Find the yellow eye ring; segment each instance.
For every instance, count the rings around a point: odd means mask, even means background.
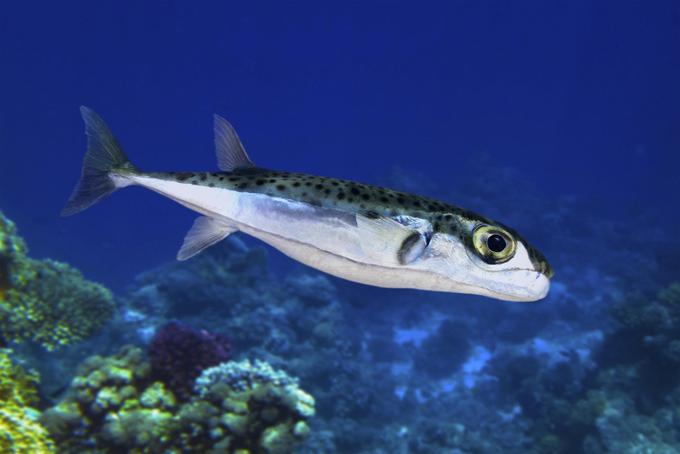
[[[484,224],[480,224],[473,229],[472,239],[473,245],[476,252],[486,263],[497,264],[504,263],[511,259],[514,255],[516,250],[516,242],[510,233],[496,226],[492,226]]]

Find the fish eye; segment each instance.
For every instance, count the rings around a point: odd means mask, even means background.
[[[510,233],[498,227],[482,224],[475,227],[472,237],[475,251],[486,263],[494,264],[498,264],[506,262],[512,258],[516,249],[516,242]]]
[[[487,239],[487,246],[492,252],[499,253],[503,251],[507,247],[507,243],[501,235],[497,234],[491,234]]]

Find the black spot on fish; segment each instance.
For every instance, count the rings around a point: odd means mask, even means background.
[[[277,190],[282,191],[286,190],[286,186],[281,184],[280,184],[276,186]]]
[[[269,179],[269,183],[274,183],[277,181],[274,179]]]
[[[398,203],[402,205],[406,202],[405,201],[403,197],[398,197],[397,200]]]
[[[315,188],[319,190],[323,189],[323,185],[321,184],[317,184],[316,183]]]
[[[219,180],[222,181],[226,178],[223,176],[219,176]]]
[[[311,185],[311,181],[310,183],[309,181],[305,183],[305,186],[310,187]]]
[[[387,203],[388,201],[388,199],[387,198],[383,196],[384,197],[380,197],[380,201],[383,203]]]
[[[295,187],[299,187],[300,186],[300,182],[297,182],[297,181],[293,183],[294,188]]]
[[[327,188],[327,189],[324,190],[324,192],[327,196],[328,195],[331,193],[331,190]]]
[[[337,187],[338,185],[339,187],[339,183],[336,181],[332,181],[331,183],[332,185]]]
[[[208,184],[209,187],[215,187],[215,184],[211,182],[211,183]]]
[[[192,179],[191,184],[196,185],[199,183],[195,180],[193,180]]]
[[[266,181],[262,179],[258,179],[256,182],[257,187],[258,186],[261,186],[265,184],[266,182]]]
[[[365,193],[362,195],[362,199],[365,201],[368,201],[370,199],[370,195]]]
[[[343,200],[345,198],[345,194],[343,192],[339,192],[337,195],[337,199],[339,200]]]
[[[352,187],[351,189],[351,193],[354,195],[359,195],[360,193],[359,189],[356,187]]]
[[[421,202],[417,200],[414,200],[413,203],[414,206],[419,207],[421,206]]]
[[[207,175],[205,174],[201,174],[200,176],[200,180],[202,181],[206,181],[207,179]]]
[[[184,181],[188,179],[193,176],[193,174],[188,172],[184,172],[182,173],[178,173],[175,175],[177,181]]]

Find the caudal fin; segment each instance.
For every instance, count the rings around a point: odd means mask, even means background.
[[[134,171],[134,167],[130,162],[106,124],[96,112],[82,105],[80,111],[85,124],[88,141],[87,149],[84,160],[80,179],[66,205],[61,212],[61,216],[68,216],[82,211],[116,190],[117,186],[111,176],[112,171],[125,169]]]

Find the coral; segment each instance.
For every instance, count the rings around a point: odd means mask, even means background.
[[[86,445],[93,443],[111,450],[125,447],[129,439],[143,439],[139,434],[148,433],[151,428],[139,421],[140,411],[144,408],[140,400],[150,382],[150,368],[141,350],[133,347],[124,347],[117,355],[109,357],[92,356],[82,363],[72,383],[66,399],[43,413],[40,420],[52,435],[61,452],[87,452]],[[174,400],[168,397],[151,399],[147,397],[144,401],[157,403]],[[164,404],[159,404],[154,410],[162,409]],[[160,391],[157,387],[153,387],[156,392]],[[73,437],[74,432],[80,436]]]
[[[266,362],[223,363],[205,371],[197,381],[196,390],[186,402],[178,402],[172,391],[161,382],[152,380],[151,368],[140,349],[126,346],[117,355],[110,357],[91,357],[83,363],[65,399],[43,413],[41,420],[53,436],[61,452],[70,453],[115,453],[119,452],[148,453],[164,452],[171,453],[238,452],[287,453],[310,432],[306,422],[314,414],[314,399],[297,387],[297,380],[271,368]]]
[[[175,394],[179,398],[184,399],[190,396],[195,380],[203,370],[228,360],[230,356],[231,345],[226,337],[203,330],[197,330],[179,323],[170,323],[160,328],[154,336],[149,348],[149,356],[151,364],[153,378],[164,382]]]
[[[217,422],[220,430],[230,434],[229,449],[234,450],[242,449],[251,452],[284,453],[290,452],[294,444],[308,434],[309,430],[306,420],[315,415],[315,403],[314,398],[299,388],[297,379],[291,377],[283,371],[277,371],[265,362],[244,360],[240,362],[227,362],[213,368],[206,369],[196,381],[196,392],[223,414]]]
[[[291,377],[283,371],[274,369],[267,363],[260,360],[255,360],[252,364],[248,359],[240,362],[227,362],[203,371],[196,383],[195,388],[199,395],[204,396],[209,392],[212,387],[220,383],[225,384],[235,391],[244,391],[250,388],[255,384],[260,383],[270,383],[276,386],[286,386],[297,387],[299,382],[296,378]]]
[[[255,285],[266,273],[266,252],[263,248],[249,249],[237,237],[231,236],[193,259],[186,264],[182,262],[168,264],[158,269],[149,271],[137,277],[136,283],[142,291],[135,292],[129,299],[130,306],[147,313],[149,307],[155,308],[160,315],[171,319],[185,317],[206,310],[223,311],[232,315],[235,308],[232,304],[242,298],[243,289]]]
[[[617,396],[608,401],[602,413],[596,420],[596,425],[606,452],[626,454],[653,453],[668,453],[677,452],[676,448],[668,444],[664,438],[664,434],[659,425],[653,418],[637,414],[631,401],[628,397]]]
[[[656,297],[647,297],[640,293],[631,294],[620,301],[612,308],[612,314],[620,325],[620,329],[614,332],[610,337],[609,352],[603,352],[611,355],[605,359],[611,363],[640,362],[644,363],[653,362],[658,374],[672,379],[664,385],[674,386],[676,380],[680,378],[678,367],[680,363],[680,332],[678,328],[680,324],[680,283],[673,283],[658,291]],[[664,374],[659,374],[659,370],[664,370]],[[619,346],[617,350],[615,343]]]
[[[101,285],[85,280],[80,272],[66,264],[50,260],[35,260],[28,257],[24,241],[17,235],[15,225],[0,213],[0,336],[6,341],[19,342],[29,340],[39,343],[49,350],[80,340],[90,335],[110,319],[114,312],[114,305],[111,293]]]
[[[37,376],[12,363],[7,350],[0,350],[0,452],[7,453],[41,454],[54,452],[54,446],[48,435],[47,430],[36,421],[39,413],[33,406],[37,404],[38,398],[36,386],[38,382]]]

